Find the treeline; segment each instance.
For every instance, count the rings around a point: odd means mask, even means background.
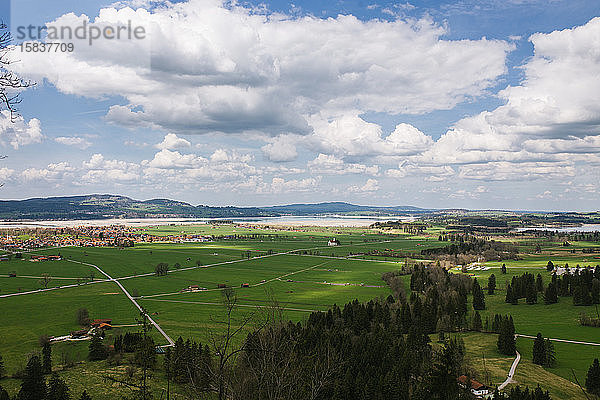
[[[179,337],[172,348],[167,348],[164,360],[164,367],[166,374],[168,380],[185,385],[190,385],[195,389],[199,391],[208,391],[211,380],[210,369],[213,363],[212,357],[209,347],[188,339],[184,343],[183,338]]]
[[[519,299],[525,298],[527,304],[536,304],[538,300],[538,293],[544,293],[543,277],[539,273],[536,278],[532,273],[525,273],[520,276],[513,276],[510,284],[507,285],[506,292],[505,303],[518,304]]]
[[[438,350],[432,349],[425,325],[426,311],[418,306],[410,309],[408,304],[400,304],[390,297],[384,301],[372,301],[365,304],[355,301],[340,308],[336,306],[326,312],[312,313],[305,324],[283,323],[255,332],[248,336],[244,352],[236,366],[236,398],[317,399],[346,400],[359,399],[441,398],[467,399],[471,396],[458,385],[457,377],[464,371],[464,344],[459,340],[449,340]]]
[[[550,241],[558,242],[571,241],[600,242],[600,231],[588,232],[563,232],[548,230],[536,230],[532,229],[528,230],[519,232],[529,235],[541,238],[544,238]]]
[[[594,270],[589,268],[570,270],[567,268],[566,273],[560,276],[553,274],[544,298],[547,305],[558,302],[558,297],[572,297],[573,304],[577,306],[587,306],[595,304],[600,304],[600,267],[597,266]]]
[[[435,256],[450,255],[454,256],[463,255],[474,255],[483,256],[487,261],[494,260],[499,261],[509,259],[517,260],[518,247],[512,244],[491,240],[478,239],[473,236],[468,236],[469,241],[459,241],[443,247],[426,249],[421,250],[421,255],[430,256]]]

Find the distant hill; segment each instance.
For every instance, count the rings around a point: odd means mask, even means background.
[[[209,218],[259,216],[273,216],[278,214],[252,207],[226,207],[194,206],[187,203],[165,199],[156,199],[141,201],[118,195],[87,195],[83,196],[36,198],[17,201],[13,200],[5,201],[0,201],[0,219],[20,220],[24,219],[41,220],[53,219],[68,220],[85,219],[124,218],[188,217]]]
[[[166,199],[155,199],[142,201],[123,196],[103,194],[92,195],[40,198],[34,198],[23,200],[8,200],[0,201],[0,219],[9,220],[65,220],[117,218],[147,218],[170,217],[213,218],[255,217],[290,215],[334,214],[353,215],[397,215],[411,213],[425,212],[426,210],[414,207],[384,207],[362,206],[341,202],[333,202],[313,204],[299,204],[265,207],[214,207],[202,205],[195,206],[188,203]]]
[[[425,212],[426,210],[421,208],[409,206],[380,207],[374,206],[363,206],[342,202],[323,202],[325,203],[305,204],[296,204],[276,206],[266,207],[262,207],[262,209],[271,211],[282,214],[301,215],[324,214],[362,214],[393,215],[420,212]]]

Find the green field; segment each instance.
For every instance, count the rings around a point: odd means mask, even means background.
[[[0,263],[0,296],[39,289],[41,275],[50,276],[49,291],[0,298],[4,311],[0,316],[0,350],[9,374],[22,367],[29,353],[39,351],[38,339],[41,335],[62,336],[79,329],[75,316],[77,308],[86,307],[92,318],[111,318],[114,325],[134,325],[140,313],[114,282],[98,282],[106,279],[92,264],[120,281],[171,338],[184,337],[206,342],[210,333],[222,328],[218,321],[223,312],[219,283],[235,288],[239,300],[236,318],[260,311],[276,302],[287,319],[300,322],[314,311],[326,310],[334,304],[342,305],[355,299],[366,301],[378,297],[387,297],[391,293],[381,278],[382,274],[419,260],[421,249],[448,245],[436,239],[440,228],[433,228],[422,236],[357,228],[247,228],[231,225],[152,226],[142,231],[165,236],[183,232],[215,235],[211,242],[138,244],[131,248],[68,248],[37,250],[31,254],[61,254],[63,261],[29,262],[29,255]],[[598,260],[588,255],[566,251],[558,244],[525,238],[519,242],[524,252],[518,261],[487,262],[488,271],[469,271],[484,287],[493,272],[497,279],[496,295],[486,297],[487,308],[481,315],[512,314],[518,334],[534,335],[540,332],[546,337],[579,341],[600,342],[600,329],[578,326],[579,312],[591,314],[595,307],[574,307],[571,298],[560,298],[559,304],[545,306],[541,298],[536,305],[511,305],[504,302],[506,284],[513,276],[528,272],[541,274],[546,284],[551,277],[544,267],[550,258],[555,264],[595,265]],[[523,357],[516,379],[521,383],[533,386],[538,382],[549,389],[556,399],[579,398],[573,387],[573,371],[581,381],[594,357],[600,357],[600,347],[561,343],[556,343],[557,366],[547,370],[531,364],[531,339],[519,338],[517,346]],[[475,375],[483,374],[480,354],[485,354],[488,369],[492,371],[489,383],[498,384],[504,380],[512,359],[495,354],[495,334],[463,333]],[[87,342],[54,344],[54,358],[57,365],[66,354],[77,360],[84,360],[87,353]],[[61,372],[67,381],[77,384],[82,365]],[[166,276],[154,276],[154,267],[161,262],[168,263],[171,270]],[[16,391],[19,380],[7,379],[1,384]],[[152,333],[158,344],[167,344],[166,340],[155,329]],[[341,246],[329,247],[327,242],[332,237],[339,239]],[[110,394],[94,389],[98,399],[111,398]],[[529,252],[538,242],[542,248],[542,255]],[[204,289],[196,292],[182,291],[192,284]],[[130,326],[115,329],[111,334],[138,329]],[[386,252],[396,256],[365,255],[372,251]],[[505,262],[509,273],[503,275],[500,271],[501,264]],[[234,235],[260,234],[260,236],[239,238]],[[577,243],[578,249],[595,243]],[[98,370],[98,363],[92,365],[88,371]],[[78,283],[78,287],[64,288],[59,287]]]

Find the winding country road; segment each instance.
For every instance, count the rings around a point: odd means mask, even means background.
[[[516,357],[512,364],[508,374],[507,379],[497,388],[500,390],[504,389],[507,385],[513,382],[514,372],[515,374],[516,369],[521,357],[519,352],[517,350],[516,352]]]

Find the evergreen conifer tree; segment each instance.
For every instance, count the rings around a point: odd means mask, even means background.
[[[512,287],[509,283],[506,290],[506,293],[505,302],[508,303],[512,304],[513,302],[513,298],[514,294],[513,293]]]
[[[43,345],[42,352],[42,365],[44,374],[48,374],[52,372],[52,353],[51,346],[49,341],[45,341]]]
[[[488,279],[488,295],[493,295],[495,291],[496,285],[496,278],[494,274],[491,274],[489,278]]]
[[[17,396],[17,400],[38,400],[46,398],[46,392],[47,388],[43,373],[42,365],[39,356],[33,355],[29,360],[25,370],[25,375]]]
[[[99,335],[94,335],[91,340],[89,346],[89,350],[88,359],[91,361],[103,360],[107,358],[107,352],[105,348]]]
[[[588,392],[597,396],[600,396],[600,364],[598,359],[596,357],[588,370],[585,385]]]
[[[10,397],[7,391],[0,386],[0,400],[10,400]]]
[[[472,323],[472,330],[474,331],[478,331],[478,332],[482,330],[482,322],[481,317],[479,313],[479,311],[475,311],[475,312]]]
[[[531,305],[537,303],[537,293],[536,288],[533,282],[530,282],[527,287],[526,290],[526,303]]]
[[[48,384],[47,400],[70,400],[70,395],[69,388],[63,380],[59,378],[57,374],[53,374]]]
[[[473,294],[473,308],[476,310],[484,310],[485,308],[485,301],[483,292],[476,278],[475,277],[473,284],[472,292]]]
[[[551,368],[555,366],[556,362],[556,355],[553,343],[547,338],[545,340],[545,344],[546,360],[544,366],[547,367]]]
[[[553,304],[558,302],[558,294],[557,287],[555,282],[550,282],[548,285],[544,294],[544,303],[547,304]]]
[[[92,400],[90,396],[89,396],[85,390],[84,391],[79,399],[80,400]]]
[[[541,274],[538,273],[536,280],[536,291],[542,293],[544,290],[543,279],[541,275]]]
[[[546,364],[546,348],[544,338],[539,332],[533,342],[533,364],[544,365]]]
[[[500,325],[498,341],[497,342],[497,346],[500,353],[508,355],[514,355],[516,350],[516,345],[514,335],[514,324],[511,316],[502,318]]]

